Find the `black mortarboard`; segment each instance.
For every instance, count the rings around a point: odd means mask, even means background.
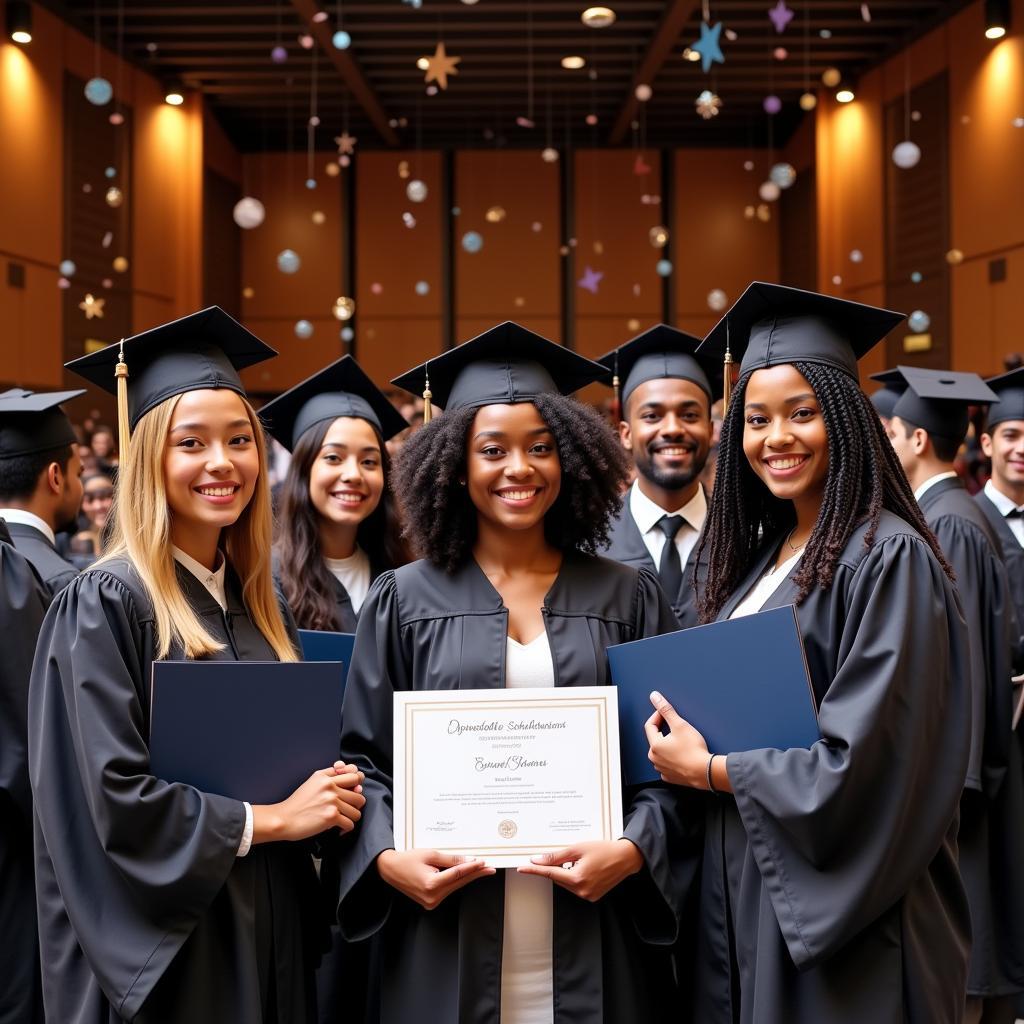
[[[905,385],[901,380],[900,384],[889,381],[883,383],[883,387],[872,393],[869,398],[878,415],[886,419],[891,418],[895,404],[898,399],[905,389]]]
[[[857,361],[905,318],[904,314],[799,289],[761,282],[753,282],[703,341],[699,355],[723,358],[727,351],[740,362],[740,376],[751,370],[800,361],[829,365],[857,378]]]
[[[1008,421],[1024,421],[1024,366],[990,378],[985,381],[998,396],[1000,402],[989,411],[987,423],[989,429]]]
[[[128,369],[127,386],[128,421],[133,430],[143,415],[170,397],[193,390],[226,388],[245,395],[238,371],[278,354],[216,305],[205,309],[146,331],[65,364],[68,368],[105,390],[117,394],[116,369],[122,351]]]
[[[59,404],[86,393],[83,389],[44,393],[37,393],[16,388],[0,393],[0,459],[34,454],[72,444],[77,440],[73,427]]]
[[[354,417],[364,419],[376,428],[386,440],[410,426],[364,372],[352,356],[346,355],[295,386],[263,407],[260,412],[269,432],[288,450],[292,450],[304,433],[316,425],[342,417]]]
[[[541,394],[569,394],[606,376],[606,368],[512,322],[505,322],[395,378],[392,383],[416,395],[429,391],[434,402],[449,411],[461,408],[477,408],[492,404],[512,404],[531,401]]]
[[[635,387],[654,379],[674,378],[687,380],[697,384],[713,402],[723,373],[718,359],[695,356],[702,340],[665,324],[659,324],[640,334],[603,356],[598,361],[621,380],[621,398],[624,406]]]
[[[968,425],[968,405],[998,402],[998,396],[977,374],[951,371],[940,371],[914,367],[900,366],[895,369],[872,375],[872,379],[896,386],[903,385],[903,389],[894,406],[891,415],[940,438],[959,441],[965,436]]]

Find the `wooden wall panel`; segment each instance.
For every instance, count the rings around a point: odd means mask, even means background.
[[[542,323],[556,326],[551,340],[560,341],[561,286],[559,165],[544,163],[537,151],[465,151],[455,155],[454,204],[459,211],[453,226],[455,281],[455,339],[458,343],[475,335],[481,329],[510,319],[529,325]],[[478,231],[485,243],[478,253],[466,253],[460,241],[468,231]],[[505,210],[505,218],[496,224],[486,220],[487,210],[498,205]]]

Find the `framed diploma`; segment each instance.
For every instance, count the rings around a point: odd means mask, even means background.
[[[495,867],[515,867],[529,863],[531,856],[582,841],[619,839],[622,835],[622,803],[616,687],[584,687],[397,692],[394,696],[394,829],[396,850],[424,848],[480,857]]]

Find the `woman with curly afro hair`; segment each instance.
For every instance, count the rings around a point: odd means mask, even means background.
[[[627,461],[609,426],[594,412],[565,395],[604,376],[604,368],[509,322],[430,362],[400,378],[394,382],[414,393],[428,389],[445,410],[405,444],[395,474],[408,539],[421,559],[382,576],[373,587],[360,621],[345,697],[342,746],[365,773],[363,831],[343,861],[339,924],[349,939],[379,933],[385,951],[382,1021],[388,1024],[430,1019],[521,1024],[676,1019],[672,1000],[664,998],[673,975],[669,957],[696,859],[682,855],[690,827],[672,790],[658,786],[626,794],[622,838],[570,845],[517,870],[496,871],[482,862],[424,848],[396,852],[392,820],[392,713],[394,691],[603,685],[610,682],[605,647],[674,629],[674,615],[653,574],[596,557],[627,480]]]
[[[701,544],[709,572],[698,602],[705,623],[795,604],[822,737],[812,748],[709,752],[705,739],[656,692],[650,697],[657,710],[647,725],[653,763],[664,781],[719,794],[707,804],[700,915],[703,937],[696,964],[695,1018],[705,1024],[768,1021],[792,1024],[861,1024],[869,1020],[929,1024],[961,1024],[965,1006],[969,920],[957,863],[958,809],[969,763],[971,706],[966,633],[950,572],[868,398],[858,385],[857,360],[904,318],[899,314],[794,289],[754,283],[701,347],[741,355],[740,377],[723,423],[716,481]]]

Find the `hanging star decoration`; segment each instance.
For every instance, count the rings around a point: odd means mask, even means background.
[[[444,42],[439,42],[433,56],[426,56],[425,83],[437,82],[441,89],[448,89],[448,76],[458,74],[456,65],[461,61],[461,57],[447,56]]]
[[[603,272],[593,270],[590,266],[586,266],[583,277],[577,281],[579,287],[589,291],[595,295],[598,293],[599,285],[604,275]]]
[[[717,116],[721,108],[722,102],[718,95],[710,90],[703,90],[698,96],[695,102],[695,107],[698,114],[705,120],[709,120]]]
[[[701,55],[702,69],[707,74],[713,62],[724,63],[724,57],[721,50],[719,41],[723,26],[721,22],[712,27],[706,22],[702,22],[700,31],[701,35],[699,40],[691,45],[691,49]]]
[[[768,17],[772,22],[777,33],[782,34],[794,16],[794,12],[786,6],[785,0],[777,0],[777,4],[768,11]]]
[[[355,146],[358,141],[356,137],[352,136],[346,131],[333,139],[338,147],[338,156],[349,156],[353,155]]]
[[[106,300],[103,298],[96,298],[91,293],[87,293],[81,303],[79,303],[79,308],[85,313],[87,321],[96,318],[102,318],[104,314],[103,309]]]

